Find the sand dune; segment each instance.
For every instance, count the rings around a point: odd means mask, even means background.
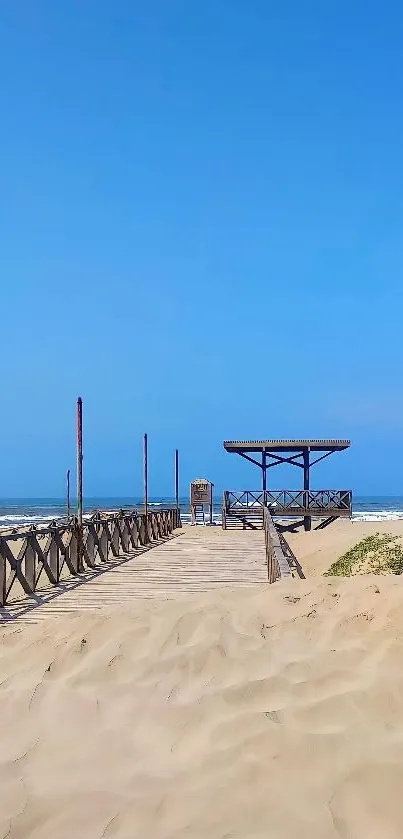
[[[288,839],[342,837],[346,839],[399,839],[403,834],[403,586],[401,577],[357,577],[346,580],[307,580],[246,589],[217,591],[160,603],[135,602],[128,607],[20,625],[14,623],[3,627],[0,657],[0,724],[1,734],[0,785],[0,836],[15,839],[123,838],[128,839],[239,839]]]
[[[288,542],[300,562],[307,577],[320,576],[329,568],[331,564],[363,538],[374,533],[388,534],[401,537],[403,543],[403,520],[387,520],[375,522],[359,521],[354,521],[347,519],[339,519],[323,530],[314,529],[306,534],[302,528],[296,528],[294,532],[289,532],[285,534]]]

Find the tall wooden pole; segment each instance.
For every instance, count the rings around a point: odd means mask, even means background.
[[[70,469],[68,469],[67,472],[66,476],[67,490],[67,515],[68,521],[70,518]]]
[[[148,438],[145,432],[143,443],[143,463],[144,485],[144,507],[146,516],[148,512]]]
[[[177,514],[179,510],[179,454],[178,449],[175,450],[174,469],[174,475],[175,497],[175,502]]]
[[[80,527],[82,526],[83,506],[83,476],[82,472],[83,464],[82,435],[82,400],[80,396],[77,400],[77,415],[76,434],[77,466],[77,513],[78,523]]]

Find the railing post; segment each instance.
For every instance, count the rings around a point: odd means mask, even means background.
[[[25,551],[24,550],[25,568],[25,577],[32,593],[35,591],[36,585],[36,553],[32,544],[32,538],[29,534],[27,537]]]
[[[75,521],[72,526],[72,530],[71,534],[70,543],[67,549],[70,562],[75,574],[79,573],[80,568],[79,565],[78,542],[78,530]]]
[[[51,526],[51,533],[50,544],[48,552],[47,551],[48,562],[51,572],[57,584],[59,583],[60,575],[60,553],[56,538],[57,530],[57,526]]]
[[[304,506],[306,510],[309,506],[309,500],[310,478],[310,449],[306,447],[303,451],[303,458],[304,480],[304,491],[303,495],[304,501]],[[312,519],[310,515],[306,515],[304,518],[304,525],[305,531],[310,531],[312,524]]]
[[[6,558],[3,554],[3,550],[2,549],[3,545],[3,541],[0,535],[0,605],[6,605],[7,595],[7,562]]]

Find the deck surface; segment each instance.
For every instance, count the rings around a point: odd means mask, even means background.
[[[172,538],[151,548],[122,556],[107,567],[103,566],[77,577],[69,577],[58,586],[52,586],[36,592],[36,601],[32,598],[24,598],[17,603],[1,608],[0,617],[1,622],[12,620],[35,622],[51,615],[74,613],[127,603],[136,598],[172,598],[182,595],[227,586],[233,587],[267,583],[267,572],[263,532],[259,531],[224,531],[219,527],[189,527],[177,532]]]

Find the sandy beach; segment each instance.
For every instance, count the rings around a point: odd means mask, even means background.
[[[1,628],[0,677],[1,782],[0,837],[43,839],[120,837],[129,839],[225,839],[296,839],[306,835],[315,839],[400,839],[403,833],[403,578],[394,576],[358,576],[348,579],[321,577],[334,558],[371,531],[403,532],[403,522],[363,523],[338,522],[326,530],[287,535],[308,578],[232,590],[228,588],[164,601],[133,600],[130,604],[54,618],[9,623]]]

